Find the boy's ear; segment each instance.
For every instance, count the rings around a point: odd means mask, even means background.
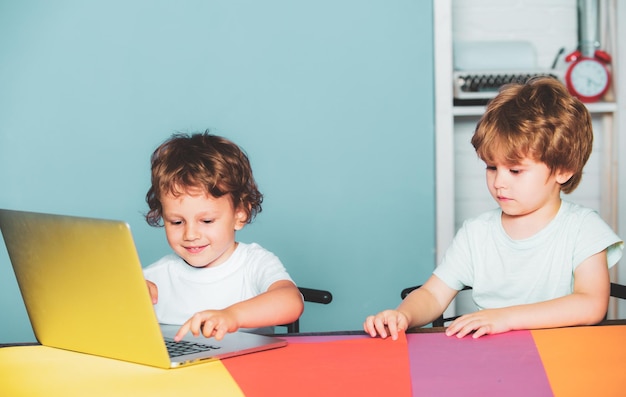
[[[245,210],[241,204],[236,210],[235,213],[235,229],[236,231],[240,230],[244,227],[247,222],[248,218],[247,212]]]
[[[556,176],[556,181],[561,185],[565,184],[569,179],[573,176],[574,172],[566,170],[558,170],[555,176]]]

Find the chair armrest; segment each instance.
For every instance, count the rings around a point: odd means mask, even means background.
[[[302,287],[298,287],[303,297],[304,301],[309,302],[324,304],[329,304],[333,298],[331,292],[324,290],[314,289]],[[287,333],[299,333],[299,319],[296,319],[293,323],[279,325],[287,327]]]
[[[305,301],[323,304],[329,304],[333,298],[331,292],[323,290],[299,287],[299,289]]]
[[[619,284],[615,283],[611,283],[610,290],[610,296],[615,297],[621,299],[626,299],[626,286],[624,285]]]

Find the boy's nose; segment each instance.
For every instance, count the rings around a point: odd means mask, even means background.
[[[505,187],[505,183],[506,183],[505,179],[505,175],[501,172],[497,171],[495,174],[493,181],[493,186],[497,189]]]
[[[196,228],[188,224],[185,227],[183,237],[186,241],[195,240],[198,236],[198,234]]]

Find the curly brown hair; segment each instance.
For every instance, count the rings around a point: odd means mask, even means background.
[[[160,145],[151,155],[151,186],[146,195],[149,210],[145,217],[148,224],[152,226],[162,226],[162,209],[161,198],[169,193],[175,196],[183,194],[189,189],[200,189],[216,198],[229,194],[235,209],[242,208],[247,216],[246,223],[250,223],[262,209],[263,196],[257,187],[247,155],[239,146],[225,138],[210,134],[208,130],[203,133],[188,134],[177,133]]]
[[[550,77],[538,77],[530,80],[524,84],[511,84],[503,87],[495,98],[488,103],[486,111],[478,123],[471,142],[480,158],[487,163],[502,161],[509,164],[515,164],[525,157],[544,163],[549,167],[552,173],[559,171],[568,171],[573,173],[572,177],[560,187],[564,193],[571,193],[579,184],[582,178],[583,168],[591,153],[593,141],[593,132],[590,114],[583,103],[571,95],[560,81]]]

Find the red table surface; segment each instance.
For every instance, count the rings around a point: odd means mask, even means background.
[[[411,396],[411,383],[409,367],[409,358],[406,338],[404,336],[397,341],[368,338],[349,338],[325,342],[307,343],[304,339],[299,342],[292,340],[289,345],[283,348],[223,360],[224,364],[246,396],[381,396]]]

